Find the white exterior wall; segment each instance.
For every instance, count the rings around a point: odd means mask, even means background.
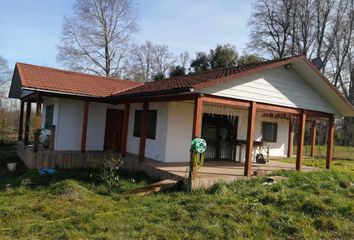
[[[66,99],[59,99],[59,114],[58,123],[56,127],[56,133],[55,150],[60,151],[79,151],[81,146],[81,140],[82,122],[84,103],[83,101],[74,100]]]
[[[45,115],[45,107],[52,104],[54,105],[53,124],[56,125],[55,144],[54,149],[57,151],[80,151],[81,146],[82,126],[84,102],[77,100],[53,98],[45,98],[43,106],[42,123],[42,128],[44,127]],[[106,112],[107,108],[123,109],[123,105],[115,105],[100,103],[90,102],[89,108],[87,132],[86,149],[88,151],[103,151],[104,145],[105,130]]]
[[[193,122],[193,103],[171,102],[168,107],[168,119],[165,162],[184,162],[189,161],[189,151]],[[289,123],[288,120],[269,118],[262,117],[262,113],[258,112],[256,118],[255,133],[254,140],[258,141],[262,141],[262,121],[278,123],[277,142],[273,143],[268,143],[270,147],[270,156],[287,156]],[[245,110],[234,109],[222,107],[212,106],[203,106],[203,113],[218,114],[234,116],[238,116],[238,134],[237,138],[240,140],[246,140],[247,136],[247,128],[248,112]],[[242,151],[241,160],[244,161],[245,153],[245,146]],[[238,148],[236,154],[238,161],[239,152]],[[255,150],[254,155],[255,157],[256,152]]]
[[[145,152],[145,156],[148,158],[161,161],[164,161],[166,156],[165,152],[167,127],[168,119],[168,103],[149,103],[149,110],[157,110],[157,114],[156,139],[146,139]],[[127,152],[137,155],[139,154],[139,150],[140,138],[133,136],[134,127],[135,111],[138,110],[142,110],[143,104],[139,103],[137,104],[130,104],[129,122],[127,144]]]
[[[171,102],[168,107],[168,125],[167,130],[166,151],[166,155],[165,162],[184,162],[189,161],[189,151],[192,135],[193,121],[194,107],[193,103]]]
[[[230,81],[203,90],[204,93],[232,98],[247,100],[278,105],[325,112],[330,113],[337,113],[334,109],[308,82],[292,69],[288,70],[283,67],[273,69],[269,70]]]

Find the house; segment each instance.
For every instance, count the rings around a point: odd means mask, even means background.
[[[101,77],[21,63],[16,64],[9,97],[21,100],[20,122],[18,138],[21,150],[19,155],[31,169],[46,166],[68,167],[64,162],[70,155],[71,167],[88,166],[100,152],[107,150],[118,150],[124,158],[126,155],[134,156],[142,162],[145,158],[163,162],[188,162],[190,142],[193,136],[200,136],[206,139],[208,146],[206,158],[212,161],[224,160],[244,162],[244,175],[251,175],[252,162],[259,153],[268,154],[272,157],[293,157],[294,124],[299,123],[299,136],[297,140],[296,169],[301,169],[306,123],[312,123],[312,145],[314,145],[316,121],[328,121],[328,137],[327,168],[330,168],[333,151],[334,116],[354,116],[354,108],[331,84],[305,56],[297,56],[286,59],[267,61],[229,68],[212,70],[202,73],[176,77],[145,83]],[[39,147],[37,135],[33,148],[29,146],[29,131],[31,103],[36,103],[35,125],[37,129],[47,129],[51,131],[50,137],[49,150]],[[48,156],[49,152],[58,154]],[[43,158],[47,159],[45,165]]]

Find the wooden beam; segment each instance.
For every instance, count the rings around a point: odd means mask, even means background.
[[[303,157],[304,138],[305,133],[306,119],[306,111],[304,110],[303,109],[300,118],[299,125],[298,138],[297,151],[296,166],[296,170],[299,171],[301,170]]]
[[[293,153],[293,148],[294,132],[294,121],[295,120],[291,119],[289,121],[289,128],[288,145],[288,152],[287,157],[290,158],[292,157]]]
[[[328,127],[327,145],[326,168],[329,169],[331,168],[331,163],[333,156],[333,152],[334,134],[334,118],[333,114],[330,118],[329,116]]]
[[[19,122],[18,137],[18,141],[22,141],[23,137],[23,123],[24,107],[24,101],[21,101],[20,110]]]
[[[194,100],[194,111],[193,122],[192,139],[196,137],[201,137],[202,123],[202,114],[203,98],[200,96],[196,96]]]
[[[144,161],[145,159],[145,148],[147,135],[148,119],[148,115],[149,103],[146,99],[143,104],[142,118],[141,121],[140,140],[139,151],[139,155],[138,157],[139,161]]]
[[[244,109],[246,109],[250,107],[250,102],[241,100],[226,98],[215,96],[209,95],[203,97],[203,102],[211,104],[223,105],[227,105],[233,107]]]
[[[123,120],[122,131],[122,135],[120,151],[121,151],[121,156],[124,157],[126,156],[127,136],[128,135],[129,119],[130,105],[128,101],[125,101],[124,110]]]
[[[83,113],[82,128],[81,145],[81,153],[84,153],[86,151],[86,147],[87,129],[88,122],[89,106],[89,102],[87,99],[84,103],[84,109]]]
[[[315,153],[316,139],[316,121],[314,120],[312,121],[311,136],[311,151],[310,156],[314,158],[315,157]]]
[[[31,108],[31,102],[27,102],[26,111],[25,127],[24,144],[26,147],[29,143],[29,138],[30,124]]]
[[[147,98],[149,102],[171,102],[176,101],[174,102],[183,101],[190,101],[195,99],[196,93],[191,93],[187,94],[181,94],[173,95],[159,96],[141,97],[135,98],[130,96],[128,102],[131,103],[144,103]]]
[[[297,115],[301,113],[301,110],[299,109],[288,107],[272,105],[271,104],[257,103],[257,109],[259,110],[263,110],[273,112],[286,113],[293,114]]]
[[[37,152],[39,147],[39,137],[41,125],[41,110],[42,106],[41,101],[41,97],[38,93],[37,98],[36,106],[35,123],[35,127],[34,140],[34,144],[33,148],[34,152]]]
[[[251,171],[252,167],[252,155],[253,149],[254,135],[255,123],[256,119],[257,103],[255,102],[251,102],[251,105],[248,112],[248,121],[247,130],[246,149],[245,163],[244,170],[244,175],[246,176],[250,176],[252,175]]]

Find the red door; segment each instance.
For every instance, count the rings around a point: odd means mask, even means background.
[[[107,109],[106,118],[105,138],[104,147],[105,150],[115,150],[120,151],[121,139],[122,131],[123,119],[123,115],[124,111],[123,110],[113,109]]]

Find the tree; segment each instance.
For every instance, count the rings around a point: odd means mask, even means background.
[[[154,79],[166,76],[169,70],[174,64],[176,61],[176,57],[169,51],[168,46],[164,45],[158,45],[148,41],[146,43],[133,47],[129,55],[129,59],[125,61],[125,77],[130,79],[142,81],[142,82],[154,80]]]
[[[136,21],[136,9],[133,0],[76,0],[74,7],[74,16],[65,18],[62,33],[61,39],[58,50],[57,60],[73,70],[97,74],[109,77],[118,77],[122,61],[127,52],[127,48],[131,35],[137,30]]]
[[[7,60],[0,55],[0,87],[2,87],[8,82],[9,78],[8,79],[9,69]]]
[[[289,55],[289,49],[291,29],[293,4],[294,0],[260,0],[255,3],[254,8],[249,24],[251,28],[251,31],[249,47],[256,52],[262,52],[266,54],[270,54],[273,58],[283,58]]]
[[[238,65],[242,65],[256,63],[262,61],[262,58],[254,54],[245,54],[241,56],[240,56],[238,60]]]
[[[192,60],[190,66],[196,74],[197,73],[204,72],[210,69],[210,59],[207,53],[203,52],[197,52],[196,54],[196,58]]]
[[[221,68],[225,68],[235,66],[237,65],[238,54],[235,47],[229,44],[224,44],[226,45],[217,45],[217,46],[214,50],[210,50],[209,59],[210,57],[210,67],[213,69]]]
[[[169,76],[172,77],[177,76],[181,76],[186,75],[186,70],[183,66],[177,65],[178,66],[173,66],[170,70]]]

